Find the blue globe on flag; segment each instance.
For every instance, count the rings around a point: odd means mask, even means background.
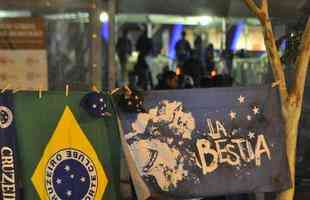
[[[90,177],[87,170],[85,166],[78,161],[73,159],[66,159],[68,160],[63,160],[56,168],[54,171],[53,178],[53,186],[58,197],[62,199],[70,199],[74,200],[83,199],[87,194],[89,190],[90,186]]]

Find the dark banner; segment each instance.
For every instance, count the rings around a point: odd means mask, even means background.
[[[7,92],[0,94],[0,145],[1,165],[0,163],[1,169],[1,186],[0,199],[20,199],[19,186],[18,188],[19,182],[19,175],[17,169],[16,132],[15,124],[14,119],[14,111],[13,96],[11,92]]]
[[[121,121],[127,143],[133,157],[134,163],[143,179],[152,193],[178,198],[203,197],[240,193],[263,192],[272,192],[286,189],[290,187],[290,182],[284,140],[284,130],[277,90],[267,87],[259,88],[231,88],[164,91],[154,91],[144,94],[146,113],[129,113],[121,112]]]
[[[308,192],[310,193],[310,160],[310,146],[309,148],[310,140],[310,136],[309,132],[310,128],[310,88],[306,88],[305,91],[303,110],[300,122],[298,138],[297,152],[296,173],[296,187],[297,193],[300,192]]]

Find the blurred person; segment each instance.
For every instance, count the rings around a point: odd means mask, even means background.
[[[151,53],[152,53],[153,49],[153,42],[151,38],[149,38],[146,30],[143,30],[142,34],[139,37],[137,41],[136,48],[136,49],[139,53],[140,54],[147,55]]]
[[[242,49],[238,52],[237,53],[238,57],[241,58],[247,58],[248,56],[245,49]]]
[[[182,74],[181,74],[178,79],[179,88],[182,89],[189,89],[194,88],[195,84],[194,86],[194,81],[192,77],[188,75]]]
[[[214,48],[213,44],[209,43],[207,47],[205,53],[205,67],[204,71],[206,72],[206,76],[211,76],[211,73],[215,71],[214,70],[216,71],[217,68],[216,67],[214,57]]]
[[[134,67],[134,75],[137,77],[136,86],[144,90],[149,90],[153,88],[153,85],[151,72],[149,67],[145,59],[145,55],[143,54],[139,54],[137,63],[136,64]]]
[[[186,33],[184,30],[182,33],[181,39],[176,42],[175,48],[177,60],[179,66],[182,66],[186,60],[190,57],[191,47],[190,43],[187,41],[186,37]]]
[[[209,43],[211,44],[208,44],[208,45],[205,52],[205,60],[206,66],[208,69],[213,68],[214,68],[215,64],[214,57],[214,48],[213,44]]]
[[[146,58],[145,58],[148,65],[150,69],[152,77],[153,85],[158,85],[158,78],[157,78],[164,70],[164,69],[166,66],[160,63],[159,57],[156,57],[152,55],[147,55]]]
[[[159,83],[156,88],[156,89],[160,90],[177,89],[178,87],[178,77],[176,73],[172,71],[167,71],[165,72],[164,72],[160,80],[159,79]]]
[[[183,66],[182,68],[181,66],[181,74],[187,75],[193,78],[195,88],[196,87],[200,87],[200,81],[204,74],[204,71],[202,63],[198,56],[198,55],[195,54],[192,50],[189,59],[186,60]]]
[[[203,40],[201,36],[199,35],[198,35],[195,40],[194,43],[194,52],[195,56],[199,59],[202,65],[205,66],[205,61],[204,57],[205,53],[205,48],[203,44]]]
[[[226,49],[225,53],[224,51],[224,57],[223,55],[225,62],[225,66],[228,72],[228,75],[231,75],[232,74],[233,64],[234,56],[234,52],[232,50]]]
[[[124,82],[126,81],[127,73],[128,75],[127,69],[128,59],[132,53],[132,43],[128,37],[128,31],[123,31],[123,32],[122,36],[118,39],[116,46],[116,52],[118,56],[121,67],[121,81]]]

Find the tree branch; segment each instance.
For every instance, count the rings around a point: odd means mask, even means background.
[[[252,12],[255,15],[259,18],[262,26],[263,26],[264,34],[265,44],[269,59],[275,79],[276,82],[279,82],[279,89],[281,97],[281,102],[284,103],[286,102],[288,95],[285,76],[282,63],[280,57],[276,44],[275,38],[273,33],[272,26],[271,22],[269,18],[268,5],[268,0],[262,0],[260,9],[253,0],[244,0],[245,3]]]
[[[299,51],[299,53],[296,62],[296,70],[294,84],[292,88],[291,95],[296,95],[297,99],[298,100],[302,102],[302,98],[304,93],[304,89],[307,75],[308,67],[309,69],[310,55],[310,18],[309,16],[306,26],[300,46]]]
[[[274,75],[275,81],[279,81],[279,89],[282,103],[285,103],[287,99],[288,95],[285,76],[282,63],[280,57],[276,44],[275,39],[272,28],[271,22],[266,20],[261,24],[263,24],[264,32],[265,44],[269,59],[272,69]]]
[[[253,0],[244,0],[244,1],[247,6],[252,12],[255,16],[259,17],[261,11],[259,7],[257,5]]]
[[[266,13],[268,13],[268,0],[262,0],[261,6],[261,10]]]
[[[258,17],[261,22],[263,22],[267,19],[269,19],[268,6],[268,0],[261,0],[261,4],[260,8],[253,0],[244,0],[244,1],[247,6],[252,12],[256,17]]]

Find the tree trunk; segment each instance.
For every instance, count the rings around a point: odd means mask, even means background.
[[[272,24],[269,17],[268,0],[260,0],[260,6],[258,6],[257,1],[251,0],[244,0],[245,3],[254,15],[258,17],[263,27],[266,50],[267,50],[270,63],[271,63],[274,76],[276,82],[279,86],[279,90],[281,99],[282,113],[285,125],[285,135],[287,156],[289,164],[289,169],[291,177],[292,188],[286,191],[280,192],[277,196],[276,200],[294,200],[295,184],[295,173],[296,153],[296,149],[298,134],[299,123],[301,114],[303,101],[305,84],[310,60],[310,18],[309,16],[299,49],[299,54],[296,61],[296,72],[293,86],[290,91],[287,89],[285,76],[282,64],[272,29]]]
[[[292,186],[290,189],[279,193],[277,196],[276,200],[292,200],[294,199],[295,187],[295,172],[296,154],[296,150],[298,134],[299,123],[301,114],[302,107],[300,102],[289,102],[285,105],[283,105],[283,116],[285,124],[285,131],[286,151],[289,165],[289,169],[291,178]]]

